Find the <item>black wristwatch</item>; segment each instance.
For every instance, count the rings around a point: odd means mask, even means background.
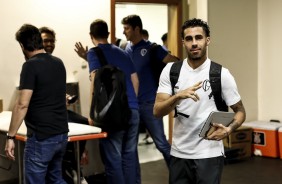
[[[7,134],[9,133],[7,133],[6,139],[10,139],[14,140],[15,138],[15,136],[11,136]]]

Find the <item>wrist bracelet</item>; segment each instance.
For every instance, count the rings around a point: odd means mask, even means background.
[[[9,133],[7,133],[6,139],[10,139],[14,140],[15,138],[15,136],[11,136],[7,134]]]

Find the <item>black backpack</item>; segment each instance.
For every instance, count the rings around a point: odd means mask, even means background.
[[[112,131],[117,131],[125,129],[128,127],[128,123],[131,116],[131,111],[128,104],[128,100],[126,92],[126,83],[125,74],[120,69],[115,66],[108,64],[101,48],[95,46],[94,50],[101,64],[101,68],[96,71],[94,82],[94,90],[92,95],[92,99],[90,111],[90,116],[94,121],[94,125],[98,127],[102,128],[103,131],[111,132]]]
[[[211,86],[212,91],[209,97],[210,99],[213,95],[214,97],[215,103],[218,110],[227,112],[228,111],[228,107],[225,102],[222,98],[221,93],[222,90],[221,85],[221,72],[222,66],[219,64],[212,61],[211,60],[211,64],[209,74],[209,78]],[[183,61],[174,62],[170,70],[170,78],[172,90],[172,95],[175,95],[174,88],[178,80]],[[178,115],[177,110],[175,107],[175,117]]]
[[[159,80],[159,78],[161,73],[163,69],[166,65],[167,64],[163,62],[156,57],[157,54],[156,53],[158,48],[162,46],[155,43],[152,43],[149,48],[149,51],[150,63],[153,75],[154,81],[158,86]]]

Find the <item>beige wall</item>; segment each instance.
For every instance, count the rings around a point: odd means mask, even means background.
[[[282,20],[280,22],[282,1],[272,0],[208,0],[183,0],[183,4],[190,2],[190,12],[183,12],[185,16],[207,18],[209,24],[211,28],[211,43],[209,49],[209,54],[210,58],[222,64],[229,69],[237,81],[238,87],[247,111],[247,120],[262,120],[277,119],[282,120],[282,109],[280,104],[282,101],[280,94],[281,89],[280,84],[282,62],[280,62],[281,39]],[[68,72],[68,81],[79,81],[82,105],[82,114],[88,115],[89,93],[88,68],[83,70],[81,67],[82,63],[73,50],[75,41],[81,41],[90,47],[92,46],[88,35],[90,22],[96,18],[102,18],[110,23],[110,0],[104,0],[102,4],[99,0],[86,0],[82,1],[76,0],[35,0],[27,0],[23,1],[13,0],[9,1],[0,1],[1,32],[0,37],[1,41],[0,48],[0,86],[1,84],[0,96],[4,101],[4,110],[9,110],[15,93],[15,88],[18,84],[20,70],[24,59],[19,46],[15,40],[14,35],[16,30],[24,23],[31,23],[39,27],[45,25],[54,28],[57,33],[57,43],[54,55],[61,57],[64,61]]]
[[[22,1],[16,0],[10,0],[8,1],[0,0],[0,15],[1,31],[0,38],[1,42],[0,47],[0,74],[1,72],[0,83],[1,87],[0,96],[4,101],[4,110],[10,110],[16,93],[16,87],[19,83],[19,76],[24,58],[19,45],[15,40],[15,33],[23,23],[29,23],[38,27],[45,26],[49,26],[55,30],[57,39],[56,48],[53,54],[59,57],[63,60],[67,70],[67,77],[69,82],[74,81],[79,81],[82,107],[82,112],[84,115],[88,115],[89,110],[89,91],[88,68],[82,69],[82,61],[74,51],[74,45],[76,41],[80,41],[89,47],[93,46],[88,33],[90,24],[95,18],[103,18],[110,26],[110,0],[103,0],[102,4],[100,0],[44,0],[26,0]]]
[[[213,60],[221,63],[224,67],[228,68],[236,80],[238,87],[240,93],[247,112],[247,121],[252,120],[256,120],[259,118],[258,113],[259,108],[258,103],[258,33],[257,0],[214,0],[210,0],[208,3],[208,21],[211,31],[211,43],[209,47],[209,57]]]
[[[282,120],[282,97],[281,92],[282,88],[281,84],[282,74],[281,70],[282,68],[281,55],[282,47],[281,43],[282,39],[282,19],[282,13],[281,9],[282,5],[282,1],[272,0],[258,0],[258,42],[259,44],[258,51],[258,106],[259,104],[258,118],[262,120],[277,119]]]
[[[267,121],[274,119],[282,120],[282,112],[281,103],[282,101],[280,79],[282,79],[282,72],[279,70],[282,68],[281,55],[280,55],[282,35],[281,36],[282,22],[280,19],[282,15],[281,9],[282,5],[282,1],[271,0],[267,1],[261,0],[235,0],[210,0],[208,8],[208,20],[211,27],[213,44],[211,44],[209,51],[210,56],[230,69],[237,81],[239,89],[247,111],[247,120],[258,120]]]

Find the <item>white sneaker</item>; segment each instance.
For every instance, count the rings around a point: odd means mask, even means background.
[[[150,137],[149,137],[145,140],[146,144],[152,144],[153,143],[153,139]]]
[[[77,184],[77,172],[74,170],[72,170],[74,184]],[[88,184],[88,183],[84,177],[81,177],[81,181],[80,179],[81,183],[82,184]]]
[[[88,183],[84,177],[81,177],[81,184],[88,184]]]
[[[77,184],[77,172],[74,170],[72,170],[73,180],[74,184]]]

